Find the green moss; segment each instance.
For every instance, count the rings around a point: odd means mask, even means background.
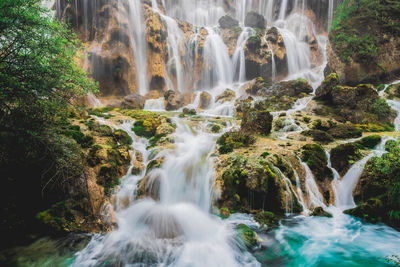
[[[360,140],[357,142],[356,143],[360,145],[364,148],[371,149],[375,148],[382,140],[382,137],[379,135],[372,135],[365,137]]]
[[[128,133],[123,130],[119,129],[119,130],[114,131],[113,135],[115,140],[122,145],[126,145],[128,146],[132,145],[133,141],[131,137],[128,134]]]
[[[333,174],[331,169],[327,167],[327,157],[325,153],[325,151],[321,145],[317,144],[308,144],[304,146],[303,145],[302,159],[305,163],[306,162],[309,167],[312,171],[316,177],[317,180],[322,181],[326,178],[330,178],[331,179],[333,178]]]
[[[306,136],[311,136],[313,139],[313,141],[324,143],[329,143],[335,140],[334,139],[330,134],[329,134],[324,131],[318,130],[308,130],[301,133]]]
[[[225,219],[230,217],[230,213],[231,215],[229,208],[225,207],[224,207],[220,209],[220,214],[221,218]]]
[[[328,130],[327,133],[331,135],[333,137],[339,139],[345,139],[361,137],[362,135],[362,130],[359,129],[355,126],[344,124],[341,124],[337,125]]]
[[[332,44],[333,48],[339,56],[343,62],[349,62],[352,60],[362,63],[368,63],[375,62],[380,52],[380,46],[385,40],[385,34],[392,35],[398,35],[400,32],[400,22],[398,14],[400,7],[398,1],[364,0],[345,0],[340,4],[336,10],[334,19],[329,37]]]
[[[219,146],[219,152],[222,154],[226,154],[231,152],[235,149],[242,147],[247,147],[254,143],[255,142],[255,138],[253,135],[245,133],[239,131],[239,132],[232,131],[222,135],[219,139],[218,137],[217,143]]]
[[[279,222],[281,218],[281,216],[279,216],[273,213],[274,212],[264,211],[260,211],[254,216],[254,220],[259,223],[262,227],[275,228],[279,226]]]
[[[256,246],[257,244],[257,236],[251,228],[244,224],[239,224],[236,228],[236,230],[238,234],[239,240],[241,240],[243,242],[244,246],[248,248],[252,248]]]
[[[316,207],[311,214],[311,216],[326,217],[333,217],[332,214],[328,213],[329,212],[324,211],[322,207]]]
[[[400,145],[400,141],[389,141],[386,145],[387,152],[380,157],[374,157],[369,160],[366,165],[363,173],[360,179],[360,191],[355,194],[355,199],[358,203],[357,208],[348,211],[347,213],[371,222],[383,222],[395,227],[400,228]]]

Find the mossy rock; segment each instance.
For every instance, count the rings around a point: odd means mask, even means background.
[[[224,134],[220,137],[218,138],[217,143],[219,146],[219,153],[222,154],[226,154],[231,152],[235,149],[243,147],[247,147],[255,143],[255,138],[253,135],[239,131],[232,131]]]
[[[327,212],[321,207],[316,207],[310,215],[311,216],[325,217],[329,217],[329,218],[333,217],[332,214],[331,214]]]
[[[334,141],[334,139],[331,135],[324,131],[320,130],[308,130],[302,132],[302,135],[309,136],[313,138],[313,141],[323,143],[329,143]]]
[[[258,211],[254,217],[254,220],[259,223],[262,227],[268,227],[268,229],[272,229],[278,227],[279,225],[279,223],[282,217],[273,213],[274,212],[264,211]]]
[[[356,144],[352,143],[345,143],[347,144],[342,144],[336,147],[331,150],[331,157],[332,167],[333,167],[338,171],[341,176],[345,175],[346,173],[355,162],[360,160],[363,156],[359,149],[359,148]]]
[[[224,219],[229,218],[231,214],[230,210],[228,209],[230,208],[224,207],[220,209],[220,217]]]
[[[325,151],[321,145],[317,144],[308,144],[304,146],[303,145],[302,159],[305,163],[306,162],[309,167],[318,181],[324,181],[326,178],[333,179],[333,174],[331,169],[327,167],[327,157],[325,153]]]
[[[116,141],[122,145],[131,146],[133,142],[132,138],[128,135],[128,133],[123,130],[119,129],[119,130],[114,131],[113,135]]]
[[[254,248],[258,243],[257,240],[257,236],[256,234],[251,228],[244,224],[238,224],[240,225],[236,226],[236,230],[238,235],[239,240],[240,240],[243,242],[244,246],[250,249]]]
[[[365,137],[358,141],[356,143],[360,145],[362,148],[371,149],[375,148],[382,140],[382,137],[379,135],[371,135],[366,137]]]
[[[345,124],[340,124],[333,127],[327,131],[328,134],[337,139],[342,139],[357,138],[362,136],[362,130],[361,130],[354,126]]]
[[[355,208],[344,211],[344,213],[352,216],[360,218],[366,221],[374,223],[381,222],[385,216],[385,212],[384,205],[380,199],[374,198],[372,198],[367,201],[366,202],[359,205]]]

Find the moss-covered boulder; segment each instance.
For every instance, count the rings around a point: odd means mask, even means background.
[[[243,113],[243,117],[241,125],[241,131],[247,133],[259,134],[264,135],[268,135],[271,131],[273,119],[273,117],[268,110],[262,110],[255,108],[251,108],[246,110]]]
[[[310,216],[325,217],[333,217],[332,214],[331,214],[327,212],[321,207],[316,207],[310,215]]]
[[[227,207],[232,211],[249,212],[253,210],[265,209],[281,215],[285,212],[285,205],[286,199],[284,191],[284,183],[281,178],[273,170],[274,166],[266,159],[261,160],[254,156],[244,157],[234,152],[222,162],[224,166],[218,180],[221,185],[222,193],[219,205],[223,207]]]
[[[352,125],[344,124],[339,124],[331,128],[327,131],[328,134],[337,139],[342,139],[357,138],[362,136],[362,130]]]
[[[301,79],[296,79],[298,80],[284,81],[275,84],[271,86],[265,86],[265,85],[257,90],[257,95],[263,97],[266,107],[272,110],[287,110],[292,108],[297,99],[304,97],[313,92],[313,88],[308,82],[307,80]],[[254,84],[252,91],[256,91],[253,88],[260,84],[259,82]]]
[[[215,102],[220,102],[222,103],[232,101],[235,99],[236,95],[236,94],[233,90],[229,89],[226,89],[223,93],[219,95],[215,98]]]
[[[362,158],[362,154],[359,149],[359,148],[356,144],[350,143],[345,143],[347,144],[343,144],[339,145],[331,150],[331,157],[332,167],[336,169],[341,176],[345,175],[346,173],[354,163]]]
[[[232,150],[242,147],[247,147],[251,145],[255,142],[255,138],[253,135],[249,134],[239,131],[232,131],[225,133],[220,137],[218,138],[217,143],[219,146],[218,150],[220,154],[224,154],[229,153],[234,151]]]
[[[244,224],[240,224],[236,226],[236,230],[238,235],[239,240],[241,241],[244,246],[250,249],[254,248],[257,244],[257,235],[251,228]]]
[[[324,149],[321,145],[317,144],[308,144],[304,146],[303,146],[302,150],[303,149],[301,157],[303,161],[307,164],[313,173],[316,179],[320,181],[324,181],[327,178],[331,179],[333,178],[333,174],[331,169],[327,167],[327,157]]]
[[[114,137],[117,142],[122,145],[126,145],[128,146],[132,145],[133,141],[131,137],[128,134],[128,133],[123,130],[120,129],[115,131],[114,130],[113,135]]]
[[[254,216],[254,220],[260,224],[260,226],[265,227],[269,229],[271,229],[275,228],[279,226],[279,223],[282,217],[273,213],[274,212],[264,211],[258,211]]]
[[[230,217],[231,214],[229,208],[225,207],[224,207],[220,209],[220,214],[221,218],[225,219]]]
[[[313,141],[323,143],[329,143],[334,141],[334,139],[331,135],[324,131],[318,130],[308,130],[302,132],[302,135],[309,136],[313,138]]]
[[[374,222],[383,222],[395,227],[400,228],[400,141],[391,140],[386,143],[386,148],[387,152],[380,157],[374,157],[369,160],[366,165],[354,193],[355,200],[358,205],[358,207],[347,213]]]
[[[317,91],[317,95],[316,99],[320,101],[326,108],[321,107],[316,109],[316,113],[321,113],[321,112],[334,117],[337,121],[344,122],[349,121],[355,124],[375,123],[381,125],[393,123],[395,116],[394,112],[387,103],[385,99],[379,97],[378,93],[372,85],[368,84],[361,84],[353,87],[349,86],[344,86],[338,85],[334,86],[337,82],[336,76],[332,74],[328,76]]]
[[[327,69],[338,74],[342,83],[352,85],[368,82],[379,83],[395,77],[399,73],[400,67],[400,49],[399,45],[400,27],[400,21],[399,17],[400,7],[398,1],[362,0],[350,0],[339,4],[334,19],[329,36],[329,42],[327,48],[327,52],[328,62]]]
[[[382,137],[379,135],[369,135],[371,136],[367,136],[356,142],[359,145],[363,148],[369,149],[373,149],[374,148],[382,141]]]

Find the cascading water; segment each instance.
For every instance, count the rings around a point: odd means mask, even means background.
[[[145,95],[148,91],[147,72],[147,53],[146,32],[144,22],[143,24],[144,19],[143,14],[142,5],[140,1],[134,0],[136,1],[127,1],[129,8],[129,16],[131,28],[132,36],[132,43],[133,53],[135,57],[135,61],[136,65],[138,85],[139,91],[141,95]]]
[[[127,203],[126,197],[130,205],[116,205],[115,216],[119,227],[105,236],[95,236],[86,248],[78,254],[73,266],[98,266],[103,264],[115,266],[142,265],[204,266],[217,266],[227,264],[231,266],[239,266],[245,264],[257,264],[255,260],[249,253],[240,251],[235,242],[235,233],[229,223],[209,214],[212,197],[213,175],[213,163],[211,154],[214,150],[216,135],[202,132],[203,125],[199,125],[196,129],[187,124],[184,120],[176,119],[177,128],[174,135],[175,143],[175,148],[162,151],[157,157],[165,157],[165,161],[159,169],[151,173],[153,180],[147,184],[158,188],[151,192],[158,192],[159,196],[154,196],[158,201],[149,198],[141,199],[132,199],[137,184],[142,176],[127,175],[122,181],[120,189],[115,196],[117,203]],[[135,141],[133,146],[141,151],[144,157],[148,155],[145,149],[146,141],[137,137],[132,133],[128,123],[122,126]]]

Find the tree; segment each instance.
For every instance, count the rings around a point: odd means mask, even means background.
[[[82,175],[82,156],[78,145],[73,139],[63,134],[63,129],[68,126],[67,116],[71,101],[90,92],[96,92],[97,85],[77,64],[77,57],[82,46],[64,24],[53,19],[48,9],[42,6],[40,0],[0,0],[0,183],[0,200],[2,204],[1,214],[6,216],[0,222],[1,230],[11,231],[22,234],[34,217],[37,212],[62,199],[67,193],[66,187]]]

